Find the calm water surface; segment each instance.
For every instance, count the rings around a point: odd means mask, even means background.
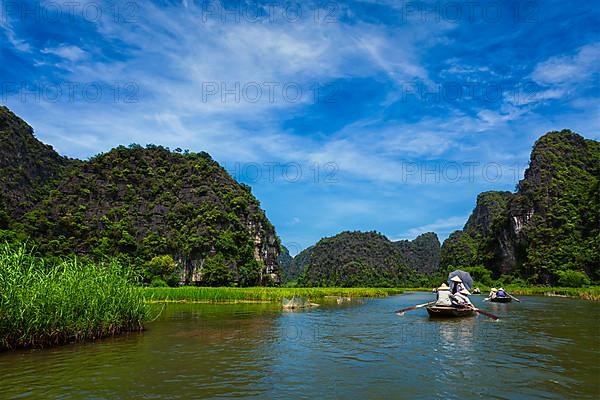
[[[451,320],[430,320],[423,308],[397,317],[393,310],[429,301],[433,294],[416,293],[381,299],[362,300],[340,305],[333,303],[305,312],[283,312],[275,305],[233,305],[167,304],[158,320],[148,324],[147,332],[81,345],[71,345],[51,349],[0,354],[0,398],[71,399],[104,399],[127,398],[162,399],[231,398],[309,399],[470,398],[485,396],[489,398],[526,399],[600,398],[600,304],[564,298],[522,297],[522,303],[481,305],[502,318],[495,322],[483,316]],[[482,297],[476,298],[475,303],[481,303]]]

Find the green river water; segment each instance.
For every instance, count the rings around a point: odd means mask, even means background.
[[[0,353],[0,398],[5,399],[193,399],[218,398],[295,399],[432,399],[469,399],[482,396],[501,399],[600,399],[600,304],[574,299],[523,296],[521,303],[501,304],[482,303],[483,297],[475,297],[475,303],[502,318],[496,322],[483,316],[450,320],[431,320],[424,309],[409,312],[400,318],[393,310],[429,301],[434,297],[429,293],[412,293],[381,299],[356,300],[339,305],[334,300],[307,312],[284,312],[275,304],[208,305],[204,304],[166,304],[158,320],[148,323],[146,332],[84,344],[70,345],[48,349]]]

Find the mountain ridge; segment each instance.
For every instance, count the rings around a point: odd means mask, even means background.
[[[436,272],[439,266],[440,244],[436,234],[431,232],[420,235],[412,241],[405,240],[394,242],[378,232],[345,231],[333,236],[322,239],[314,245],[300,252],[292,261],[290,268],[292,273],[287,276],[299,277],[299,283],[309,286],[398,286],[414,282],[423,274],[430,274]]]

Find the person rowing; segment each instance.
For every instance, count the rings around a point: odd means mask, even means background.
[[[442,283],[440,287],[437,288],[437,297],[435,305],[438,306],[449,306],[451,305],[450,294],[450,288],[444,283]]]
[[[451,286],[450,290],[452,295],[460,292],[461,290],[465,289],[462,279],[458,276],[455,276],[450,279]]]
[[[469,298],[470,293],[467,289],[462,289],[461,291],[452,295],[451,296],[451,301],[454,306],[461,307],[473,307],[473,306]]]

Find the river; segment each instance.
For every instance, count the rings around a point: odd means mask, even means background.
[[[240,398],[273,399],[386,399],[395,398],[418,399],[469,399],[481,396],[500,399],[529,399],[598,398],[600,394],[600,304],[576,299],[524,296],[521,303],[501,304],[482,303],[483,296],[475,296],[474,302],[501,319],[495,322],[484,316],[450,320],[431,320],[424,309],[409,312],[399,318],[393,310],[429,301],[435,295],[428,293],[412,293],[381,299],[356,299],[348,303],[327,302],[310,311],[284,312],[275,304],[210,305],[206,304],[166,304],[157,320],[149,323],[145,332],[84,344],[69,345],[48,349],[0,353],[0,398],[71,399],[106,399],[129,398],[164,399]]]

